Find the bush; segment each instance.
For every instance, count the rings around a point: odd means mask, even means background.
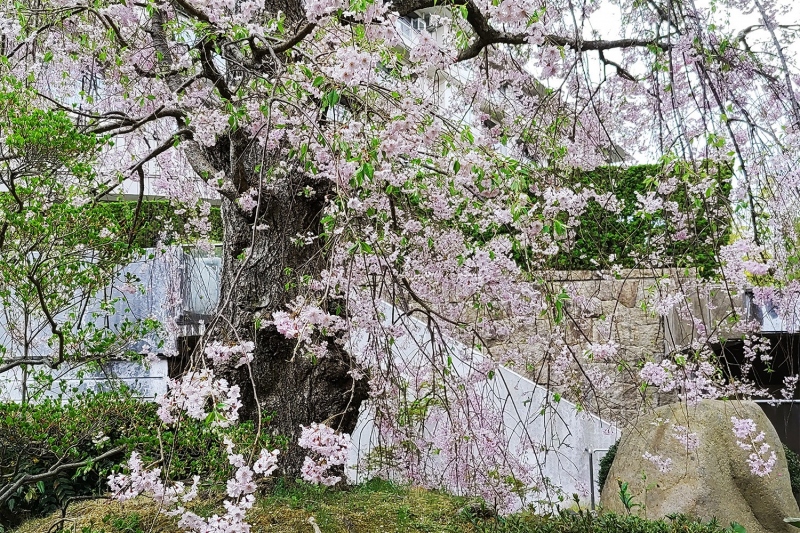
[[[121,447],[119,452],[104,459],[60,472],[57,476],[21,485],[0,508],[0,525],[15,525],[27,517],[40,516],[61,508],[76,497],[97,496],[107,491],[106,480],[133,451],[137,451],[146,465],[158,463],[164,473],[172,480],[189,480],[192,475],[200,475],[204,481],[223,484],[232,472],[219,431],[201,421],[183,420],[176,430],[162,425],[156,413],[157,405],[139,401],[127,391],[82,395],[63,402],[51,399],[35,404],[0,403],[0,490],[27,475],[34,475],[46,472],[60,461],[64,464],[79,463]],[[275,439],[261,435],[257,444],[252,425],[245,423],[225,430],[225,435],[241,446],[279,446]]]
[[[572,179],[575,183],[592,188],[600,193],[613,192],[624,206],[618,214],[610,211],[593,200],[589,202],[586,212],[581,216],[569,252],[556,254],[549,266],[562,270],[593,270],[619,264],[626,268],[640,268],[642,259],[652,252],[654,245],[663,246],[660,258],[668,265],[681,268],[696,267],[700,276],[712,276],[718,267],[718,248],[727,243],[730,221],[725,208],[731,188],[731,167],[708,162],[696,171],[683,164],[677,164],[669,171],[658,165],[641,165],[624,168],[617,166],[601,167],[591,171],[573,172]],[[689,229],[690,239],[678,240],[673,238],[677,230],[662,211],[650,216],[643,217],[637,214],[637,194],[645,195],[658,189],[655,179],[677,178],[680,186],[665,198],[677,204],[683,213],[691,213],[695,217]],[[703,203],[698,204],[689,193],[687,189],[708,178],[716,185],[708,193]],[[718,209],[722,214],[716,216],[708,214]]]
[[[800,494],[800,456],[784,444],[783,445],[787,463],[792,492],[796,494]]]
[[[597,480],[599,490],[601,493],[603,489],[615,457],[619,443],[619,439],[612,445],[611,445],[605,455],[600,459]]]
[[[520,514],[486,520],[473,519],[472,522],[477,533],[734,533],[734,528],[723,528],[715,520],[707,523],[696,521],[681,514],[664,520],[648,520],[632,515],[623,515],[610,513],[596,514],[584,511],[577,513],[569,511],[563,511],[557,515],[545,516],[530,514]]]

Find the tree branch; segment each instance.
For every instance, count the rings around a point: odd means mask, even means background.
[[[65,337],[63,332],[58,326],[45,301],[42,287],[40,281],[34,278],[32,274],[27,274],[27,278],[31,284],[35,287],[41,308],[46,317],[51,329],[51,332],[58,337],[58,359],[54,361],[50,361],[49,366],[54,369],[64,361],[64,351]]]
[[[457,59],[461,62],[475,57],[486,47],[495,44],[526,44],[529,36],[525,33],[511,33],[498,30],[491,26],[490,21],[473,0],[467,0],[467,21],[475,32],[476,37],[469,46],[460,52]],[[606,40],[583,40],[551,34],[545,36],[545,41],[551,45],[560,46],[580,51],[598,51],[629,48],[654,46],[664,51],[669,49],[670,45],[656,40],[628,39]],[[442,4],[432,0],[398,0],[392,4],[401,16],[406,16],[418,10]]]
[[[4,505],[7,500],[23,485],[53,478],[63,471],[73,470],[88,465],[89,463],[99,461],[113,456],[125,450],[125,446],[119,446],[99,456],[78,462],[62,464],[63,458],[47,471],[39,474],[25,474],[13,483],[6,484],[1,490],[0,495],[0,505]]]
[[[21,358],[19,359],[14,359],[13,361],[2,366],[0,366],[0,374],[1,374],[21,365],[40,365],[49,364],[48,358]]]

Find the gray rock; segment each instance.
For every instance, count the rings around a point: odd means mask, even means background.
[[[620,444],[601,497],[603,510],[624,513],[625,509],[619,496],[618,480],[629,483],[629,490],[638,506],[632,512],[651,519],[663,517],[675,513],[682,513],[706,520],[715,518],[724,526],[736,521],[746,528],[747,533],[797,533],[797,529],[783,522],[783,518],[800,516],[797,503],[792,494],[785,455],[775,429],[757,405],[752,402],[704,400],[693,407],[678,403],[661,406],[651,414],[640,418],[636,425],[627,431]],[[777,462],[769,476],[759,477],[751,473],[747,460],[749,453],[738,446],[730,421],[733,416],[740,418],[751,418],[765,435],[765,441],[776,454]],[[697,450],[689,451],[675,436],[674,425],[687,427],[700,438]],[[650,460],[642,457],[646,453],[671,459],[672,463],[668,472],[664,473]]]

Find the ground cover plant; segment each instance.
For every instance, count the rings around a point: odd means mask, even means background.
[[[279,480],[278,484],[261,493],[248,515],[253,530],[292,533],[299,531],[314,531],[310,518],[323,533],[357,532],[406,532],[453,533],[459,532],[498,533],[558,532],[563,533],[733,533],[732,529],[715,522],[703,523],[681,516],[659,521],[611,514],[596,515],[585,511],[572,511],[546,516],[525,513],[499,518],[483,501],[394,485],[386,481],[374,480],[363,485],[341,490]],[[140,498],[121,506],[109,501],[79,502],[67,514],[63,525],[87,533],[143,533],[147,531],[173,531],[175,520],[159,515],[152,503]],[[18,529],[17,533],[37,533],[58,522],[60,515],[55,514],[49,517],[28,522]]]

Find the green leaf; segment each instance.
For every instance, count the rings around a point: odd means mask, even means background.
[[[731,527],[730,525],[731,530],[735,533],[746,533],[746,528],[740,524],[736,522],[731,522]],[[791,520],[796,520],[800,521],[800,519],[796,519],[784,518],[784,521]],[[797,526],[795,527],[800,527],[795,524],[791,524]]]
[[[331,108],[335,106],[340,100],[340,95],[337,91],[333,90],[328,92],[323,96],[322,102],[324,108]]]

